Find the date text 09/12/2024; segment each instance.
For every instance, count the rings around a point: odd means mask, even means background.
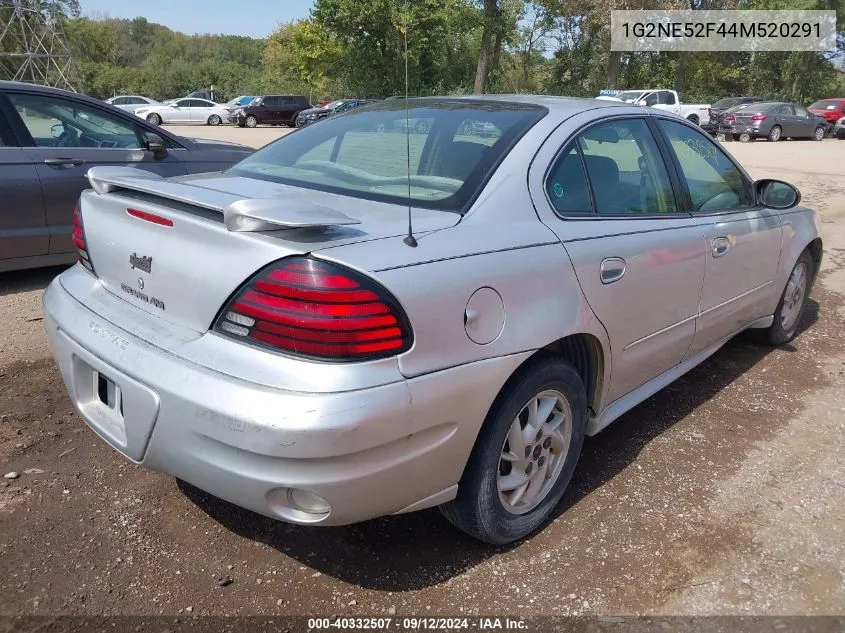
[[[330,630],[334,629],[386,631],[391,630],[408,631],[423,630],[446,631],[471,630],[524,630],[528,628],[528,623],[522,619],[514,618],[481,617],[477,618],[409,617],[396,618],[386,617],[341,617],[337,618],[309,618],[307,624],[307,631]]]

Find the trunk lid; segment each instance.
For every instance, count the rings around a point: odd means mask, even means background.
[[[129,168],[93,168],[88,174],[94,190],[85,190],[80,200],[85,236],[93,267],[104,288],[146,312],[199,332],[208,330],[219,311],[233,292],[262,267],[286,256],[311,253],[327,247],[399,236],[407,231],[407,207],[303,189],[270,182],[220,174],[208,174],[165,179]],[[414,232],[421,233],[453,226],[461,219],[458,214],[414,208]]]

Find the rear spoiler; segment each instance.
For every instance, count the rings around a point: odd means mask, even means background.
[[[171,180],[149,171],[127,167],[97,166],[88,170],[87,177],[94,191],[100,195],[123,190],[134,191],[222,213],[225,225],[229,231],[251,232],[284,229],[360,224],[360,220],[352,218],[337,210],[296,198],[242,198],[234,194],[229,194]]]

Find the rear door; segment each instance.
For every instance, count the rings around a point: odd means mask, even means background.
[[[608,333],[612,349],[610,400],[616,400],[681,362],[694,336],[705,263],[704,239],[698,223],[676,203],[677,178],[667,165],[646,117],[614,118],[591,126],[573,140],[564,131],[556,142],[554,134],[535,159],[529,179],[533,200],[542,220],[557,234],[569,256],[589,305]],[[560,152],[549,164],[546,157],[549,145]],[[594,114],[580,115],[588,125]],[[579,125],[577,116],[571,125]]]
[[[86,175],[89,168],[96,165],[134,166],[168,176],[187,174],[185,164],[176,152],[170,151],[165,157],[157,158],[143,147],[143,128],[139,122],[133,122],[130,114],[121,115],[83,102],[47,93],[29,93],[21,92],[6,92],[9,102],[7,112],[16,117],[12,124],[23,141],[25,153],[37,172],[43,192],[43,207],[49,234],[49,253],[54,254],[74,251],[74,247],[70,238],[73,210],[81,192],[89,186]]]
[[[756,205],[750,180],[711,138],[689,125],[676,121],[660,118],[656,121],[670,149],[685,187],[683,208],[691,213],[703,231],[707,251],[704,282],[701,292],[700,314],[695,336],[688,355],[692,355],[722,341],[758,318],[765,316],[765,303],[778,267],[781,246],[782,232],[779,216],[775,212]]]
[[[4,259],[44,255],[48,253],[49,245],[49,232],[47,227],[41,186],[36,167],[27,151],[20,146],[0,107],[0,201],[0,270]]]

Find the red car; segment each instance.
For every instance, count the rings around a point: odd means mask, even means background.
[[[837,121],[845,115],[845,98],[832,98],[820,100],[810,105],[808,109],[813,113],[824,117],[829,125],[833,126]]]

